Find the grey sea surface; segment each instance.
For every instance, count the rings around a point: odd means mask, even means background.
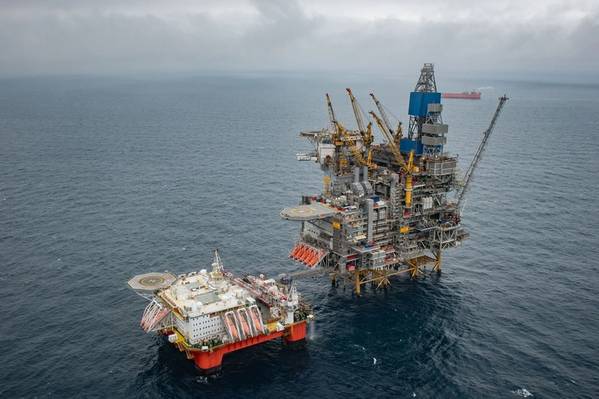
[[[276,341],[226,356],[220,375],[200,377],[191,362],[161,338],[143,333],[138,325],[145,303],[125,286],[130,276],[149,271],[185,272],[210,267],[212,250],[218,246],[226,267],[237,274],[264,273],[271,276],[302,269],[286,257],[297,236],[299,225],[279,219],[279,210],[321,190],[322,177],[316,163],[295,161],[295,153],[310,147],[298,137],[299,130],[323,128],[328,123],[323,93],[331,93],[340,120],[355,125],[344,89],[351,86],[365,111],[371,108],[367,94],[372,91],[407,125],[407,102],[418,73],[411,77],[327,76],[233,76],[155,79],[62,77],[0,80],[0,354],[0,397],[281,398],[291,397],[498,398],[591,398],[599,396],[599,241],[597,237],[599,184],[599,86],[445,78],[437,73],[439,90],[458,91],[485,86],[481,101],[444,100],[444,121],[450,125],[448,150],[458,154],[464,171],[496,106],[498,96],[507,93],[510,97],[475,176],[462,219],[472,238],[446,254],[442,276],[411,280],[398,277],[386,291],[368,290],[357,299],[349,287],[332,288],[325,277],[297,281],[301,293],[315,305],[315,317],[306,346],[291,349]]]

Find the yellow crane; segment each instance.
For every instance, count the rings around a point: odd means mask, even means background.
[[[410,151],[408,158],[408,162],[406,163],[391,133],[386,128],[383,121],[375,112],[371,111],[370,114],[372,115],[384,136],[387,142],[389,148],[393,154],[397,162],[400,164],[402,172],[404,172],[406,176],[405,185],[405,204],[406,208],[411,208],[412,202],[412,197],[413,181],[412,174],[416,169],[413,164],[414,150]]]
[[[348,147],[359,165],[363,166],[367,166],[374,169],[377,168],[377,165],[371,162],[372,156],[370,150],[367,158],[364,158],[363,154],[357,147],[354,140],[350,136],[347,130],[343,129],[343,133],[345,137],[348,144]]]
[[[351,103],[352,107],[360,133],[364,133],[366,131],[365,128],[364,122],[362,116],[362,114],[356,99],[353,94],[350,88],[346,88],[346,92],[347,91],[350,98]]]
[[[393,138],[392,134],[385,128],[384,121],[374,112],[370,110],[370,115],[372,115],[375,120],[385,139],[389,148],[393,154],[396,160],[399,164],[403,170],[407,171],[407,166],[403,157]]]
[[[340,129],[341,127],[336,118],[330,97],[328,93],[325,94],[326,97],[327,107],[331,124],[332,124],[335,130],[335,134],[333,136],[333,142],[337,145],[338,140],[340,135]]]
[[[381,116],[382,121],[384,124],[384,126],[394,139],[396,143],[399,143],[403,135],[402,126],[401,120],[398,122],[398,126],[395,132],[392,128],[383,106],[373,93],[370,93],[370,97],[371,96]]]
[[[348,93],[359,131],[362,137],[365,148],[366,147],[368,154],[368,163],[371,164],[372,154],[370,146],[374,140],[374,137],[372,131],[372,124],[370,121],[366,127],[365,127],[361,109],[357,101],[350,88],[345,88]]]
[[[335,133],[333,140],[336,146],[341,146],[346,145],[352,154],[357,163],[361,166],[367,166],[370,168],[375,168],[378,166],[370,161],[372,158],[370,152],[367,159],[364,156],[347,130],[342,124],[337,121],[329,94],[326,95],[327,105],[331,122],[335,129]],[[372,141],[371,123],[365,131],[365,134],[371,138],[369,145]],[[361,125],[363,128],[363,121],[361,121]]]

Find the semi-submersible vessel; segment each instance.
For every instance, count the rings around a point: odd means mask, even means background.
[[[301,222],[300,237],[288,256],[314,270],[327,271],[335,283],[340,279],[350,279],[358,296],[364,284],[371,283],[377,287],[388,286],[391,276],[406,273],[415,278],[429,266],[435,271],[441,271],[442,251],[460,244],[468,235],[460,222],[464,195],[507,97],[502,96],[489,126],[464,176],[457,176],[457,157],[444,152],[449,127],[442,120],[441,94],[436,87],[433,64],[424,64],[414,91],[410,93],[408,130],[405,136],[401,124],[392,125],[381,102],[371,93],[377,112],[364,113],[350,89],[347,90],[357,123],[358,130],[348,130],[336,117],[330,97],[326,96],[330,124],[326,129],[299,133],[314,145],[314,151],[297,155],[298,159],[316,161],[324,173],[322,194],[301,197],[301,205],[283,209],[281,217]],[[177,276],[167,273],[149,273],[136,276],[129,281],[129,286],[149,301],[140,323],[144,331],[161,333],[201,369],[208,372],[220,367],[225,354],[278,338],[290,343],[305,340],[307,323],[312,319],[310,306],[303,301],[289,277],[276,280],[258,276],[239,278],[224,270],[220,257],[216,251],[211,272],[204,269]],[[384,143],[374,144],[373,124],[377,126],[385,139]]]
[[[219,254],[215,251],[211,272],[205,269],[175,276],[170,273],[147,273],[133,277],[128,284],[137,293],[149,300],[140,322],[142,329],[147,332],[156,332],[165,336],[169,342],[186,354],[187,358],[193,360],[197,368],[206,373],[218,370],[225,354],[279,338],[288,343],[303,341],[306,335],[306,324],[312,318],[310,306],[303,301],[291,281],[279,281],[268,279],[263,275],[240,278],[225,270]]]

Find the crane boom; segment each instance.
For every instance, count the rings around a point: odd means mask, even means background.
[[[393,139],[393,135],[384,129],[383,122],[375,113],[371,111],[370,114],[374,117],[377,124],[383,133],[388,143],[388,145],[400,166],[402,171],[406,173],[405,178],[405,207],[411,209],[412,205],[413,180],[412,173],[415,169],[413,163],[414,155],[414,151],[410,151],[407,164],[404,160],[399,148]]]
[[[373,93],[369,93],[375,103],[376,106],[380,113],[382,120],[384,123],[384,125],[389,133],[393,136],[395,133],[384,110],[383,106],[375,96]]]
[[[501,97],[499,97],[499,103],[488,128],[483,134],[483,138],[477,149],[475,154],[464,176],[464,184],[458,195],[457,208],[461,211],[466,193],[472,178],[473,173],[484,151],[489,138],[495,126],[497,120],[505,103],[509,99],[505,94]]]
[[[337,127],[337,122],[335,114],[333,109],[332,104],[330,97],[328,93],[326,93],[327,109],[328,107],[329,117],[331,122],[336,129]]]
[[[347,93],[348,92],[353,110],[360,133],[364,134],[366,132],[366,128],[362,117],[362,113],[358,105],[357,101],[352,92],[350,88],[346,88]]]
[[[374,111],[370,111],[370,115],[372,115],[384,136],[387,143],[392,152],[395,157],[397,162],[400,164],[403,169],[407,169],[405,162],[401,153],[395,142],[391,133],[386,130],[382,120],[378,116]]]
[[[357,147],[355,141],[350,136],[348,131],[344,128],[342,124],[337,121],[332,104],[329,94],[326,94],[326,99],[330,120],[335,130],[334,139],[335,141],[344,138],[347,143],[347,145],[357,163],[362,166],[367,166],[370,168],[376,168],[377,166],[363,156],[361,152]],[[366,135],[372,136],[371,131],[371,125],[360,131],[363,137]],[[350,89],[347,89],[352,100],[352,106],[356,102]],[[356,118],[360,114],[356,111]],[[363,121],[360,127],[363,128]]]
[[[372,163],[371,160],[365,158],[361,152],[357,147],[355,142],[350,137],[346,129],[342,129],[343,134],[347,142],[348,147],[357,163],[361,166],[366,166],[376,169],[377,165]],[[369,157],[370,159],[370,154]]]

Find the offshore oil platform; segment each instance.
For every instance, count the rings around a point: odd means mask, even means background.
[[[424,64],[414,91],[410,93],[408,131],[404,137],[401,121],[396,127],[392,126],[380,101],[370,94],[379,113],[370,111],[371,120],[365,115],[350,89],[346,89],[357,121],[358,130],[348,130],[337,120],[330,97],[326,95],[330,126],[326,129],[299,133],[314,145],[314,152],[298,154],[298,159],[316,161],[324,173],[322,194],[302,197],[300,205],[281,210],[282,218],[301,222],[300,237],[288,256],[310,268],[276,280],[261,275],[239,278],[226,271],[216,250],[211,272],[204,269],[176,276],[167,272],[141,274],[129,280],[129,287],[148,300],[140,325],[144,331],[162,334],[202,370],[208,372],[220,368],[224,354],[279,338],[289,343],[304,341],[307,323],[313,318],[310,305],[303,300],[291,279],[317,271],[328,272],[334,284],[341,279],[350,279],[358,296],[364,284],[371,283],[378,288],[390,285],[390,277],[404,273],[416,278],[429,268],[440,273],[443,250],[459,245],[468,235],[460,223],[466,191],[507,97],[502,96],[492,119],[463,178],[458,177],[457,158],[444,152],[448,127],[442,120],[441,93],[437,92],[433,64]],[[373,124],[382,132],[386,143],[374,144]]]
[[[507,97],[500,97],[496,111],[463,178],[458,177],[457,157],[444,152],[449,126],[442,121],[441,93],[437,89],[433,64],[428,63],[423,66],[414,91],[410,93],[408,132],[404,135],[401,122],[395,127],[391,124],[384,107],[374,94],[370,94],[379,114],[371,110],[366,116],[350,89],[347,90],[358,129],[349,131],[337,118],[330,97],[325,95],[331,125],[324,129],[299,133],[314,145],[314,152],[297,154],[298,160],[317,162],[324,173],[322,193],[312,196],[302,196],[301,205],[283,209],[280,215],[285,219],[301,222],[300,237],[288,256],[302,264],[328,272],[334,284],[340,278],[350,279],[358,296],[364,284],[371,283],[377,288],[389,285],[391,276],[407,273],[414,278],[420,275],[429,267],[435,272],[441,272],[443,250],[458,246],[468,235],[461,223],[461,215],[466,191]],[[374,144],[373,123],[377,126],[385,139],[384,143]]]

